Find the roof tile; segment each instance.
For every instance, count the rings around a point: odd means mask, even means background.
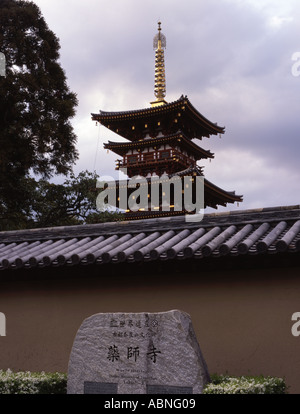
[[[186,221],[184,217],[169,217],[119,223],[107,223],[92,225],[76,226],[4,232],[0,233],[0,270],[69,265],[82,265],[126,262],[131,263],[143,261],[198,259],[212,258],[228,255],[234,256],[247,255],[289,253],[300,251],[300,207],[296,206],[241,211],[204,215],[202,222],[194,222]]]

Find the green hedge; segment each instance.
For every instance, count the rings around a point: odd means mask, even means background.
[[[0,371],[0,394],[66,394],[67,382],[67,375],[60,373],[48,373],[40,372],[42,373],[20,372],[14,373],[10,370],[5,371]]]
[[[250,376],[246,376],[238,377],[226,375],[213,375],[211,378],[211,382],[207,384],[204,390],[204,394],[287,394],[287,387],[284,380],[280,378],[259,376],[258,377]]]
[[[14,373],[10,370],[4,371],[0,371],[0,394],[66,394],[67,384],[67,374],[59,373],[42,373],[20,372]],[[227,375],[213,375],[209,384],[207,384],[204,390],[204,394],[287,394],[287,388],[284,380],[280,378],[268,377],[259,376],[259,377],[244,376],[240,377],[235,377]]]

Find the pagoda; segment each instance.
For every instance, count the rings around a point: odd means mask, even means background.
[[[224,134],[225,129],[209,120],[196,110],[187,97],[182,95],[178,100],[169,103],[165,100],[166,94],[166,85],[164,51],[166,47],[166,38],[161,31],[161,25],[159,21],[157,34],[154,38],[153,44],[155,51],[155,81],[154,94],[156,99],[150,103],[151,107],[142,109],[117,112],[109,112],[101,111],[97,114],[92,113],[92,120],[96,121],[110,130],[126,139],[126,142],[109,142],[104,144],[104,148],[112,151],[120,157],[116,162],[116,170],[126,171],[128,177],[127,185],[132,177],[145,177],[148,184],[148,198],[151,199],[151,191],[150,187],[153,177],[181,177],[186,176],[197,177],[203,177],[204,187],[204,207],[212,207],[225,206],[229,203],[241,202],[243,197],[231,192],[225,191],[204,178],[203,167],[198,166],[197,162],[203,159],[214,159],[214,154],[198,145],[193,139],[197,137],[200,141],[205,137]],[[133,219],[157,216],[175,215],[187,213],[184,208],[179,211],[174,208],[174,201],[170,200],[168,211],[162,208],[162,197],[160,197],[160,204],[154,208],[150,208],[151,203],[149,200],[149,207],[134,212],[127,210],[126,219]],[[116,182],[117,197],[119,201],[118,192],[122,183]],[[181,193],[184,194],[184,186]]]

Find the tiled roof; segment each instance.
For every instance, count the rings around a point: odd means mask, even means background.
[[[136,141],[141,138],[141,134],[145,129],[145,119],[147,119],[147,124],[149,129],[152,122],[155,130],[157,129],[157,121],[163,122],[162,118],[168,119],[168,115],[176,115],[176,120],[180,112],[178,123],[174,124],[175,132],[181,124],[181,126],[188,125],[188,129],[195,138],[208,137],[212,135],[224,134],[225,128],[220,126],[216,123],[213,123],[200,113],[191,103],[187,97],[182,95],[177,101],[158,106],[141,109],[113,112],[100,111],[99,113],[91,113],[92,120],[96,121],[122,136],[130,140]],[[187,119],[190,121],[182,123],[181,119]],[[168,130],[171,123],[167,120]],[[132,131],[132,122],[134,122],[134,128]]]
[[[113,142],[109,141],[104,144],[104,148],[111,150],[119,155],[124,155],[130,149],[135,149],[138,145],[139,149],[150,147],[148,146],[153,146],[165,143],[174,142],[178,145],[181,145],[186,148],[193,152],[196,156],[199,156],[199,159],[210,158],[214,158],[214,154],[211,151],[203,149],[194,142],[185,136],[185,134],[179,131],[174,134],[154,138],[144,139],[143,141],[133,142]],[[180,143],[178,144],[178,139]]]
[[[106,111],[100,110],[98,114],[96,113],[92,113],[92,119],[100,121],[104,119],[123,119],[124,117],[131,118],[136,118],[139,116],[143,117],[146,114],[166,113],[170,110],[175,109],[183,105],[187,105],[189,109],[197,118],[202,120],[206,124],[211,127],[219,133],[224,133],[224,127],[218,126],[217,123],[213,123],[196,110],[187,97],[182,95],[178,100],[165,104],[165,105],[146,108],[134,110],[120,111]]]
[[[0,266],[1,270],[68,265],[81,265],[110,263],[187,259],[192,258],[204,260],[208,257],[272,254],[287,252],[291,253],[300,251],[300,206],[283,207],[210,214],[204,215],[202,222],[192,222],[186,221],[184,216],[112,223],[15,231],[5,232],[0,232]]]
[[[235,191],[226,191],[209,181],[204,176],[204,201],[205,207],[217,208],[218,205],[225,206],[229,203],[242,202],[244,196],[235,194]],[[176,177],[187,177],[196,176],[203,177],[202,167],[197,166],[191,166],[186,169],[169,175],[169,178]],[[161,210],[157,211],[146,212],[138,211],[139,219],[157,217],[182,215],[181,211],[164,212]],[[136,185],[130,188],[129,185],[130,179],[127,178],[119,181],[111,182],[109,187],[114,191],[120,187],[127,187],[128,193],[130,193],[136,190]],[[140,186],[147,185],[150,186],[153,181],[155,182],[156,177],[145,177],[145,180],[141,181]],[[136,212],[130,212],[125,215],[124,219],[125,221],[135,219],[137,214]],[[157,177],[157,180],[164,179],[163,175],[162,177]],[[119,204],[117,201],[115,207],[120,208]]]

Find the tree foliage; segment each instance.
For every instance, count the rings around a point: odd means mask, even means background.
[[[49,29],[38,7],[32,2],[20,0],[0,0],[0,49],[6,58],[6,77],[0,77],[0,127],[1,155],[0,164],[2,173],[12,173],[24,176],[30,170],[48,177],[54,173],[65,174],[69,172],[78,155],[75,147],[76,139],[70,120],[75,114],[75,108],[77,104],[76,95],[69,90],[65,74],[59,63],[59,41],[55,34]]]
[[[41,227],[67,225],[90,224],[109,220],[113,220],[119,216],[118,214],[112,214],[108,213],[104,214],[98,212],[96,206],[96,199],[99,191],[96,187],[98,176],[95,172],[93,173],[87,171],[83,171],[77,176],[72,174],[67,178],[63,184],[54,184],[42,179],[36,183],[36,195],[32,207],[32,214],[35,218],[35,226]]]
[[[14,215],[16,221],[27,215],[28,203],[30,204],[30,175],[34,173],[48,179],[55,174],[67,174],[72,171],[72,167],[78,157],[76,146],[76,138],[70,120],[75,114],[75,109],[78,104],[76,94],[69,90],[65,73],[59,62],[59,41],[55,34],[49,29],[37,5],[30,1],[18,0],[0,0],[0,52],[5,55],[6,65],[6,77],[0,76],[0,219],[10,218]]]
[[[102,212],[97,211],[96,200],[100,190],[96,188],[98,174],[86,171],[82,171],[76,177],[73,173],[61,184],[52,183],[44,179],[36,180],[33,178],[24,178],[22,184],[24,197],[22,209],[12,215],[8,214],[0,220],[0,230],[10,230],[31,228],[75,225],[86,224],[92,224],[109,221],[117,221],[123,216],[119,213],[106,211]]]

